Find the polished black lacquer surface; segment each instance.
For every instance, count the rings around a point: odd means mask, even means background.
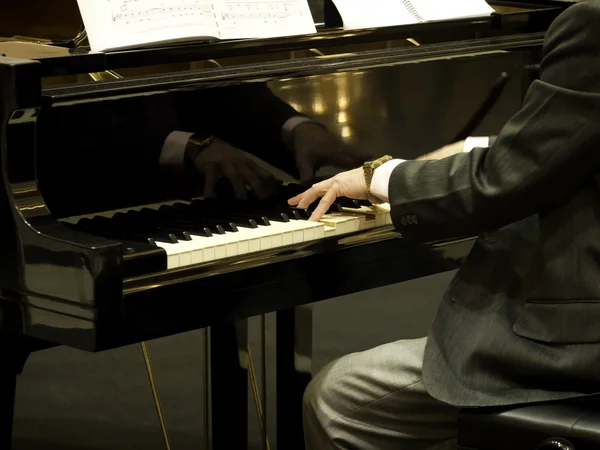
[[[228,42],[125,52],[103,55],[71,53],[68,57],[23,60],[0,57],[2,113],[2,187],[0,191],[1,253],[0,293],[6,311],[1,330],[93,351],[204,326],[226,318],[243,317],[453,268],[467,251],[449,259],[441,249],[469,249],[464,243],[409,248],[391,227],[242,256],[167,270],[165,252],[154,243],[187,240],[190,234],[234,232],[233,227],[267,226],[259,220],[287,213],[280,198],[277,207],[265,204],[261,215],[247,206],[226,211],[222,205],[199,217],[167,206],[160,212],[122,213],[115,218],[88,218],[75,225],[57,220],[73,216],[189,197],[190,193],[177,192],[156,167],[144,167],[131,171],[145,147],[127,132],[135,124],[152,124],[148,132],[175,126],[171,106],[188,121],[207,108],[177,110],[181,95],[215,99],[230,86],[268,87],[300,112],[314,116],[348,142],[358,146],[373,145],[397,157],[414,157],[452,140],[495,88],[493,107],[472,125],[475,132],[494,133],[518,106],[529,76],[526,67],[537,64],[543,31],[560,7],[550,3],[520,15],[535,33],[515,34],[516,27],[507,27],[506,35],[481,38],[469,30],[470,38],[427,45],[356,52],[344,55],[134,76],[112,81],[70,83],[42,90],[43,75],[148,65],[262,51],[357,43],[362,37],[372,41],[421,33],[425,42],[428,34],[491,25],[495,19],[469,19],[393,30],[327,31],[315,36],[257,41]],[[295,301],[266,286],[279,286],[284,291],[302,283],[311,294]],[[499,90],[494,87],[500,73],[511,79]],[[325,283],[332,269],[340,283]],[[220,120],[204,112],[203,123]],[[358,267],[369,260],[372,274]],[[448,97],[449,77],[455,93]],[[101,150],[121,145],[119,152]],[[160,303],[168,297],[169,307]],[[119,111],[126,120],[117,119]]]

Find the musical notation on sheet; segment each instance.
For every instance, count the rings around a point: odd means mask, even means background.
[[[111,15],[113,22],[125,24],[138,24],[152,22],[159,22],[165,20],[178,20],[183,21],[196,20],[203,17],[212,17],[212,5],[210,1],[202,0],[171,0],[167,1],[161,0],[108,0],[111,8]]]
[[[91,47],[96,51],[107,51],[197,40],[261,38],[316,33],[315,27],[307,0],[77,0],[88,32]]]
[[[222,24],[226,27],[249,21],[267,24],[277,24],[288,20],[301,18],[306,15],[306,9],[299,7],[299,2],[292,1],[252,0],[247,1],[225,0],[221,5],[219,18]]]

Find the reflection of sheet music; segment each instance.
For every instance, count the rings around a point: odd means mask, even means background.
[[[256,37],[266,37],[313,33],[316,31],[307,0],[285,0],[281,1],[267,0],[216,0],[214,4],[221,38]]]

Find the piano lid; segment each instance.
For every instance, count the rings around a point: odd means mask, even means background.
[[[278,52],[287,52],[315,48],[319,49],[411,38],[426,38],[431,35],[444,36],[451,40],[456,40],[457,33],[469,32],[473,36],[484,36],[492,30],[500,30],[519,27],[527,32],[545,31],[548,25],[565,7],[565,3],[553,0],[531,0],[527,2],[489,1],[497,12],[491,16],[459,19],[371,29],[345,30],[338,28],[324,29],[315,34],[264,39],[252,39],[197,43],[103,53],[91,53],[85,47],[71,48],[66,51],[53,51],[47,47],[8,46],[0,40],[0,54],[13,57],[37,60],[42,63],[43,76],[78,74],[206,60]],[[47,39],[46,44],[60,44],[59,39],[66,39],[61,44],[66,47],[72,46],[72,41],[80,30],[81,22],[76,0],[54,0],[50,2],[43,0],[1,0],[0,5],[0,36],[26,35]],[[15,13],[19,17],[27,17],[28,26],[23,19],[14,21]]]

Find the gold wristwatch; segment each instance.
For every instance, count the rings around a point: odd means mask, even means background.
[[[202,133],[198,132],[193,134],[189,139],[187,143],[184,155],[184,166],[188,169],[192,169],[194,166],[194,162],[196,158],[201,152],[203,150],[208,147],[215,142],[215,137],[207,133]]]
[[[374,172],[376,168],[380,167],[384,163],[393,159],[390,155],[385,155],[373,161],[368,161],[363,164],[364,175],[367,189],[367,200],[373,204],[379,204],[383,203],[380,199],[371,194],[371,184],[373,177]]]

